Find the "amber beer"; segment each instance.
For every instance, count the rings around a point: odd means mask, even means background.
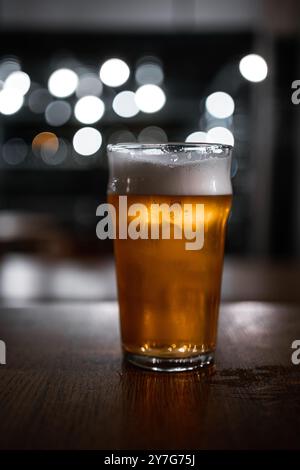
[[[227,146],[203,144],[172,144],[161,146],[149,145],[125,145],[110,146],[109,151],[111,176],[108,191],[108,202],[114,206],[119,216],[119,195],[127,195],[127,206],[142,202],[151,211],[152,204],[180,204],[183,212],[187,204],[204,204],[204,244],[200,250],[187,250],[185,237],[176,240],[172,231],[169,239],[129,239],[119,239],[118,234],[119,217],[116,218],[116,238],[114,243],[117,277],[122,343],[125,355],[133,364],[157,370],[186,370],[213,363],[216,342],[226,223],[231,205],[230,163],[231,149]],[[163,212],[158,223],[162,223]]]

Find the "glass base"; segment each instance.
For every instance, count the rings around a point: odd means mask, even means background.
[[[179,372],[192,370],[200,368],[203,368],[214,365],[214,352],[212,351],[200,354],[196,356],[185,357],[181,358],[170,358],[158,357],[143,355],[135,354],[125,351],[124,354],[125,359],[134,365],[142,368],[154,371],[167,372]]]

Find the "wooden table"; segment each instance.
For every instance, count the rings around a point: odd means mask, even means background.
[[[0,367],[0,449],[229,449],[246,449],[299,448],[300,410],[300,367],[291,363],[291,343],[300,337],[300,307],[296,305],[247,302],[223,304],[221,311],[216,373],[210,377],[199,372],[170,374],[146,372],[123,363],[119,343],[117,303],[113,302],[78,303],[42,303],[19,307],[2,307],[0,313],[0,338],[7,343],[7,364]]]

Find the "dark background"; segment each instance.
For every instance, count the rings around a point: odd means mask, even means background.
[[[235,138],[233,172],[234,200],[228,228],[227,248],[228,267],[237,262],[247,273],[255,263],[261,274],[266,263],[283,264],[287,272],[292,272],[300,255],[300,192],[298,183],[300,175],[299,139],[300,107],[291,102],[291,83],[299,77],[300,42],[298,30],[299,6],[296,1],[213,1],[190,0],[183,2],[176,0],[146,2],[137,0],[121,1],[35,1],[1,0],[0,5],[0,60],[14,58],[31,78],[31,86],[21,110],[10,116],[0,115],[0,247],[2,255],[0,284],[3,297],[53,297],[57,291],[49,289],[49,283],[59,284],[60,297],[76,295],[67,286],[77,276],[84,283],[84,273],[90,275],[95,288],[82,295],[97,296],[96,284],[105,272],[103,266],[112,255],[112,242],[97,240],[95,230],[97,219],[95,215],[96,207],[106,196],[107,170],[106,143],[125,139],[140,140],[140,132],[150,126],[157,126],[168,141],[183,141],[192,132],[219,125],[229,128]],[[73,134],[83,126],[72,115],[66,124],[56,127],[47,124],[44,113],[34,114],[28,106],[29,95],[38,87],[47,88],[48,75],[61,66],[98,73],[102,63],[112,57],[122,58],[129,65],[131,73],[128,81],[118,89],[103,85],[102,99],[107,107],[104,116],[92,126],[100,131],[103,139],[100,150],[93,155],[84,157],[77,154],[72,145]],[[150,57],[160,65],[164,73],[163,87],[167,100],[165,105],[158,113],[148,114],[140,112],[137,116],[127,119],[117,116],[112,109],[113,98],[120,90],[137,90],[135,75],[136,68]],[[53,132],[67,144],[66,160],[56,165],[47,164],[32,151],[32,141],[37,134],[44,131]],[[225,91],[233,97],[236,106],[233,117],[223,120],[207,120],[204,103],[207,96],[214,91]],[[268,63],[268,76],[261,83],[252,83],[242,78],[238,68],[239,60],[250,52],[260,54]],[[26,157],[19,164],[10,164],[3,156],[3,146],[15,138],[22,138],[27,146]],[[102,286],[97,294],[101,297],[114,297],[115,291]],[[45,268],[48,274],[38,289],[35,280]],[[75,94],[65,99],[73,109],[77,99]],[[292,299],[298,293],[289,291],[283,296]],[[250,285],[254,279],[246,277],[244,283]]]
[[[0,345],[6,352],[5,364],[0,364],[0,449],[112,449],[107,456],[122,448],[130,456],[135,449],[157,449],[156,454],[161,454],[162,449],[193,450],[223,450],[243,450],[237,457],[245,468],[245,449],[261,450],[250,460],[267,458],[262,449],[299,449],[300,407],[299,373],[300,303],[300,106],[292,103],[292,82],[300,79],[299,0],[0,0],[0,108],[3,112],[3,64],[10,60],[30,76],[31,84],[21,109],[11,116],[0,115]],[[122,140],[183,141],[194,131],[206,131],[215,126],[223,126],[232,132],[235,141],[232,171],[234,191],[233,207],[228,226],[215,368],[169,374],[138,370],[123,360],[118,323],[118,308],[112,242],[97,240],[95,207],[105,199],[107,179],[106,144]],[[73,135],[85,126],[74,117],[75,93],[64,99],[64,109],[71,109],[71,116],[63,126],[50,126],[43,111],[37,115],[30,106],[33,94],[40,88],[46,89],[49,76],[58,68],[69,67],[80,76],[87,71],[99,75],[100,66],[112,56],[125,60],[131,71],[128,82],[117,88],[103,86],[102,99],[106,107],[103,117],[91,126],[102,135],[102,145],[97,153],[87,156],[78,154],[73,147]],[[165,107],[153,114],[140,113],[129,119],[119,117],[112,108],[113,97],[122,90],[137,91],[136,69],[149,58],[163,69],[164,79],[160,85],[166,96]],[[235,103],[234,115],[226,119],[210,119],[205,110],[205,99],[214,91],[224,91],[231,95]],[[268,64],[266,79],[256,84],[247,80],[239,73],[239,61],[249,53],[260,54]],[[44,131],[55,133],[65,153],[44,154],[35,139]],[[39,464],[47,465],[47,455],[36,454]],[[31,455],[18,454],[22,462]],[[46,93],[52,104],[57,102]]]

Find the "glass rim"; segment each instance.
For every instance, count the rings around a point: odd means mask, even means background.
[[[168,147],[179,147],[185,150],[195,150],[198,148],[204,147],[217,149],[228,150],[232,150],[233,146],[229,144],[214,143],[204,142],[169,142],[165,143],[127,143],[107,144],[107,151],[115,151],[124,149],[133,150],[146,150],[150,149],[155,150],[155,149],[160,150],[164,150],[162,149],[168,150]],[[172,149],[169,150],[172,151]]]

